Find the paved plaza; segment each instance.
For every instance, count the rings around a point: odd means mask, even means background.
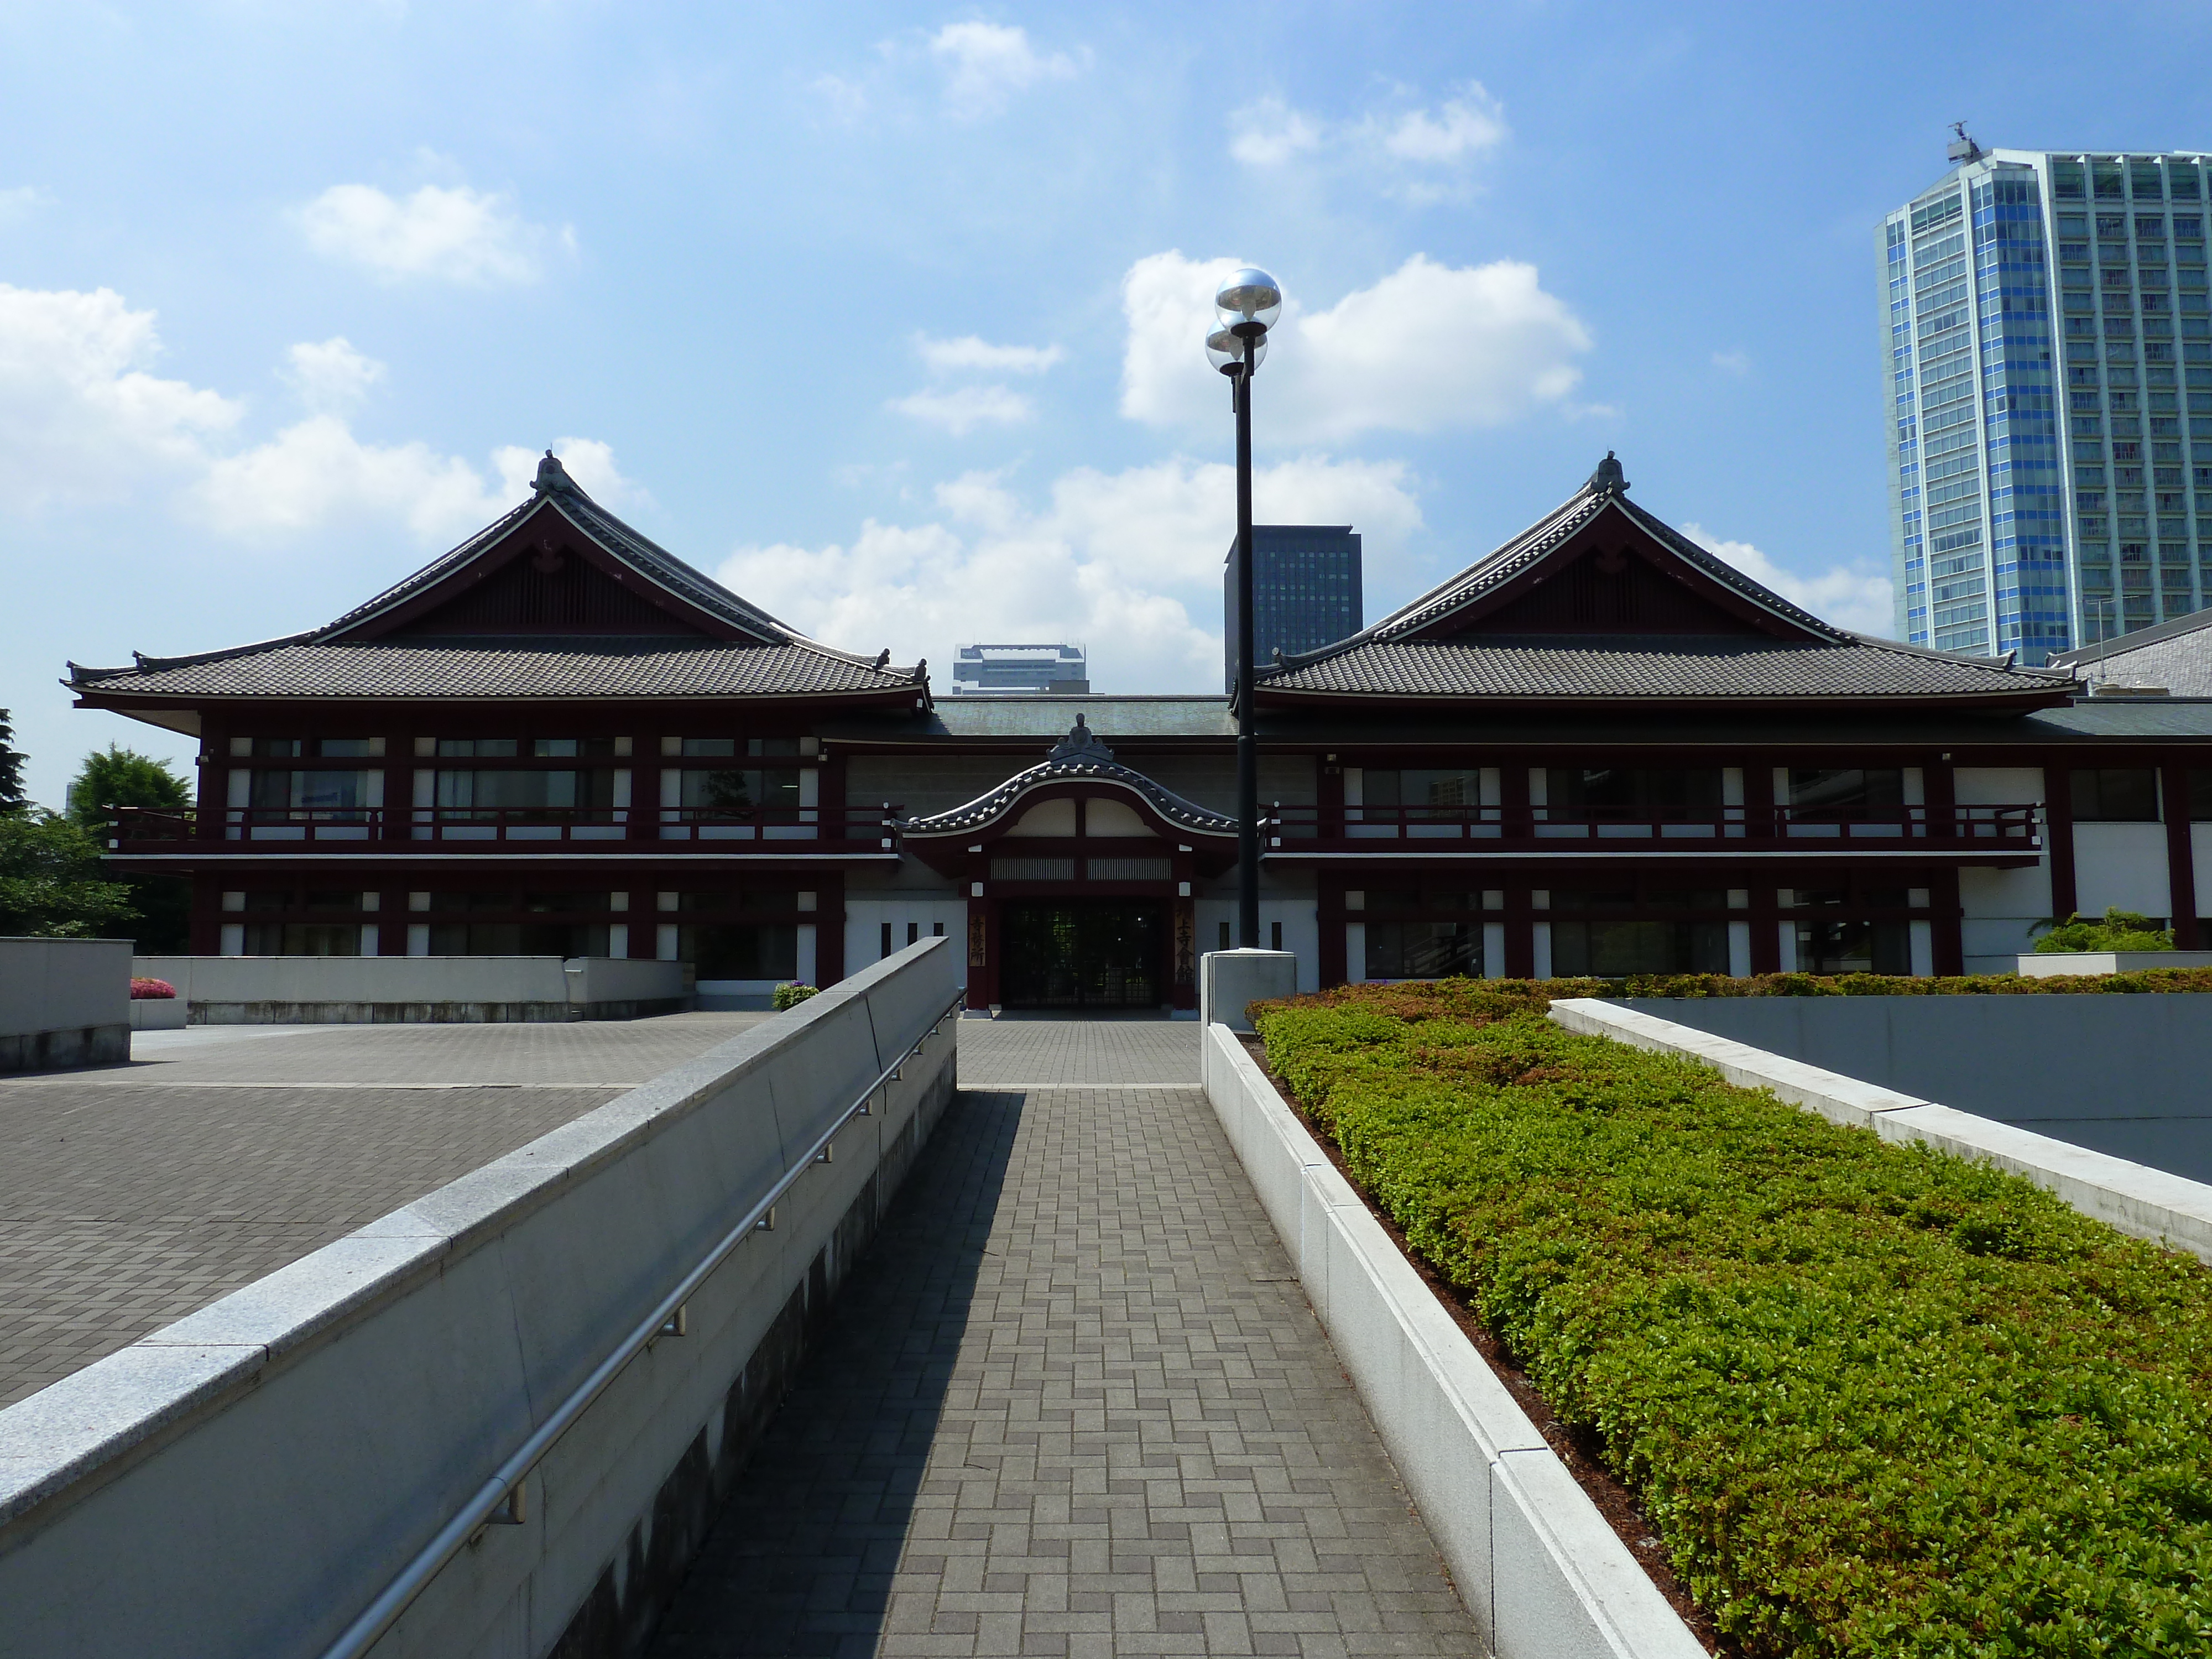
[[[1199,1029],[1190,1023],[1004,1020],[961,1024],[961,1093],[833,1316],[833,1327],[755,1455],[658,1638],[658,1659],[739,1656],[1477,1654],[1477,1637],[1196,1082]]]
[[[466,1026],[206,1027],[136,1035],[131,1064],[0,1079],[0,1407],[4,1406],[557,1127],[765,1017],[753,1014],[690,1014],[633,1022]]]

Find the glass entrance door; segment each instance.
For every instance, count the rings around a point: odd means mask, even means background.
[[[1000,994],[1003,1006],[1014,1008],[1106,1009],[1158,1008],[1166,1000],[1167,904],[1160,900],[1049,900],[1010,901],[1000,913],[1004,963]]]

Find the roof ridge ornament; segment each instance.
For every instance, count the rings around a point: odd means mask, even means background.
[[[553,451],[549,447],[538,463],[532,487],[537,495],[542,496],[552,493],[581,493]]]
[[[1615,496],[1624,495],[1628,488],[1623,467],[1613,451],[1609,450],[1591,474],[1585,488],[1595,494],[1603,496]]]
[[[1087,725],[1084,715],[1079,712],[1070,732],[1052,747],[1047,756],[1048,763],[1086,762],[1116,763],[1114,751]]]

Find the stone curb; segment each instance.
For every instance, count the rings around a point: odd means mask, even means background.
[[[1314,1305],[1492,1652],[1504,1659],[1701,1659],[1705,1651],[1387,1233],[1229,1030],[1206,1025],[1202,1057],[1204,1090],[1297,1268]]]
[[[2177,1249],[2212,1263],[2212,1186],[1887,1089],[1601,1000],[1577,999],[1553,1002],[1549,1018],[1569,1030],[1611,1038],[1648,1051],[1674,1054],[1704,1061],[1739,1086],[1770,1090],[1780,1099],[1846,1126],[1869,1128],[1888,1141],[1916,1142],[2025,1176],[2079,1211],[2125,1234]]]

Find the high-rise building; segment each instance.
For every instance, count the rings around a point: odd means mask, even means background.
[[[2205,222],[2212,157],[2203,153],[2098,154],[1982,149],[1960,128],[1943,179],[1887,217],[1880,238],[1886,301],[1891,512],[1898,636],[1915,644],[1993,655],[2017,650],[2024,662],[2212,605],[2212,319],[2208,319]]]
[[[1085,651],[1081,646],[1061,643],[1024,644],[978,644],[957,646],[950,690],[956,695],[999,694],[1086,695],[1090,692]]]
[[[1254,635],[1255,666],[1266,666],[1278,649],[1286,657],[1314,650],[1358,632],[1363,624],[1361,538],[1351,526],[1257,525],[1253,527],[1254,580]],[[1224,566],[1224,684],[1234,689],[1237,607],[1234,545],[1232,542]]]

